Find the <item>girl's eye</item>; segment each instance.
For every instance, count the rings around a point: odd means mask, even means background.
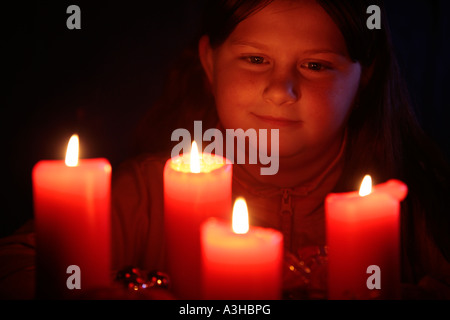
[[[252,64],[258,64],[256,65],[265,64],[267,63],[263,57],[257,56],[248,56],[250,57],[246,57],[246,60]]]
[[[324,65],[318,62],[307,62],[302,65],[302,67],[312,71],[319,72],[324,70],[328,68]]]

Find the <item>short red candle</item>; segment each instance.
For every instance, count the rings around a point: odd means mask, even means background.
[[[326,210],[326,224],[329,262],[328,287],[328,297],[333,300],[354,299],[364,300],[371,299],[398,299],[400,295],[400,202],[407,196],[407,185],[394,179],[385,183],[375,186],[373,192],[365,196],[361,196],[356,192],[328,195],[325,202]],[[373,271],[368,272],[368,266],[378,266],[381,285],[380,289],[369,288],[367,282]]]
[[[68,167],[63,160],[44,160],[39,162],[34,166],[32,174],[35,223],[37,242],[37,290],[38,297],[47,298],[68,298],[78,296],[82,292],[97,288],[105,287],[111,285],[110,220],[110,185],[111,167],[108,160],[101,158],[96,159],[81,159],[76,166]],[[66,284],[67,280],[72,273],[67,273],[67,268],[71,265],[77,265],[80,269],[81,290],[69,289]]]
[[[246,234],[235,234],[230,223],[212,218],[205,222],[201,229],[202,248],[203,298],[210,300],[276,300],[281,298],[282,274],[283,242],[282,234],[276,230],[251,226]]]
[[[201,299],[200,227],[201,223],[208,218],[212,217],[227,218],[231,209],[232,166],[226,159],[218,156],[214,157],[208,154],[201,154],[197,173],[191,172],[190,163],[190,153],[167,160],[164,171],[165,234],[167,247],[168,271],[171,280],[173,293],[178,299]]]

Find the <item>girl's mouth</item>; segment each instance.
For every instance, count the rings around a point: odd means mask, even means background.
[[[294,120],[286,118],[281,117],[277,117],[262,115],[260,115],[252,113],[252,115],[253,115],[260,120],[261,120],[274,126],[286,127],[293,126],[298,126],[302,124],[302,120]]]

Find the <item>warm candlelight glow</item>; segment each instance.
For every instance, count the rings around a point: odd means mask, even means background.
[[[78,135],[74,134],[70,139],[68,145],[67,151],[66,153],[65,164],[70,167],[74,167],[78,165],[79,142],[79,140]]]
[[[190,171],[193,173],[199,173],[201,172],[200,163],[199,151],[198,150],[197,143],[194,141],[193,140],[190,156]]]
[[[401,298],[401,249],[400,245],[401,233],[401,202],[407,195],[408,188],[402,181],[392,180],[376,185],[371,176],[365,175],[359,191],[328,194],[325,200],[326,235],[328,251],[328,300],[395,300]]]
[[[234,203],[232,219],[232,228],[234,233],[239,234],[245,234],[248,232],[249,228],[248,212],[247,205],[245,199],[241,198],[238,198]]]
[[[164,182],[164,231],[167,256],[167,271],[171,276],[172,292],[176,297],[181,299],[196,300],[201,298],[201,288],[199,284],[201,276],[201,251],[199,237],[199,229],[204,220],[213,217],[230,220],[230,215],[232,208],[232,164],[225,161],[209,161],[213,156],[209,153],[203,153],[198,138],[195,142],[189,140],[192,144],[189,151],[189,144],[181,149],[179,154],[172,153],[170,158],[166,161],[163,174]],[[232,233],[229,223],[227,232]]]
[[[362,197],[364,197],[372,193],[372,180],[370,175],[366,175],[363,180],[360,188],[359,195]]]
[[[107,288],[111,285],[110,280],[111,256],[110,243],[111,227],[110,207],[111,199],[111,166],[107,158],[89,158],[79,159],[79,136],[75,134],[67,141],[65,159],[40,160],[33,168],[32,174],[33,200],[36,241],[36,269],[38,270],[36,278],[36,297],[44,299],[70,299],[96,288]],[[79,275],[68,281],[68,274]]]

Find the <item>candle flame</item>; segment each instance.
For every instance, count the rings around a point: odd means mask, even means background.
[[[78,135],[74,134],[70,139],[68,144],[65,161],[65,164],[70,167],[74,167],[78,165],[79,142],[79,140]]]
[[[193,140],[190,156],[190,169],[192,173],[199,173],[201,172],[200,165],[200,160],[199,153],[197,145],[198,144],[194,141]]]
[[[244,198],[237,198],[234,204],[232,219],[232,228],[234,233],[239,234],[245,234],[249,231],[249,227],[248,210],[246,202]]]
[[[364,197],[372,193],[372,179],[370,175],[366,175],[363,180],[360,188],[359,195],[362,197]]]

